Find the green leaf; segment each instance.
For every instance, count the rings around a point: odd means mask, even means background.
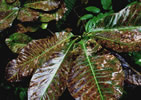
[[[90,6],[86,8],[84,8],[88,11],[94,13],[99,13],[100,11],[100,9],[94,6]]]
[[[141,47],[141,31],[140,33],[141,25],[141,11],[140,6],[141,8],[141,3],[136,3],[136,4],[129,6],[120,11],[121,12],[116,13],[106,16],[102,19],[101,19],[96,23],[96,27],[92,29],[88,36],[92,36],[98,43],[107,48],[109,48],[117,52],[122,52],[137,51],[141,50],[140,45]]]
[[[5,40],[6,43],[9,48],[15,53],[19,53],[23,47],[27,45],[32,39],[28,36],[24,34],[20,33],[15,33],[13,34],[8,38]]]
[[[55,52],[59,51],[63,49],[65,44],[71,40],[69,39],[73,36],[72,35],[71,33],[61,32],[59,33],[61,34],[57,33],[51,38],[42,39],[38,40],[34,40],[32,41],[26,46],[22,49],[17,58],[18,59],[13,59],[13,60],[9,62],[6,68],[7,74],[7,79],[12,82],[15,81],[19,81],[24,77],[26,77],[32,74],[34,70],[35,70],[40,67],[41,63],[43,63],[48,60],[50,59],[51,55]]]
[[[34,73],[30,82],[30,84],[28,92],[28,99],[31,100],[37,99],[40,100],[50,100],[52,99],[57,100],[59,96],[63,93],[66,88],[67,79],[69,68],[67,62],[65,63],[64,61],[69,52],[70,49],[75,41],[70,42],[68,45],[69,46],[65,45],[67,48],[64,50],[60,52],[54,52],[50,58],[50,59],[37,69],[35,73]]]
[[[5,2],[5,0],[1,0],[3,1],[0,1],[0,31],[1,31],[11,26],[18,13],[19,8],[20,4],[19,0],[15,0],[17,1],[11,4],[10,5]]]
[[[123,86],[122,86],[124,79],[124,75],[120,62],[112,55],[106,51],[104,52],[103,50],[100,54],[100,51],[96,56],[93,52],[93,45],[91,48],[91,46],[93,43],[88,42],[84,40],[81,41],[82,49],[80,45],[75,48],[75,52],[71,52],[73,53],[71,59],[72,57],[72,62],[70,66],[72,66],[72,67],[69,74],[68,83],[68,87],[69,91],[71,94],[75,99],[92,100],[94,99],[99,100],[111,100],[109,99],[115,100],[119,98],[122,94],[122,90]],[[89,43],[90,46],[88,46]]]
[[[101,3],[104,9],[107,10],[111,10],[112,8],[112,0],[101,0]]]
[[[85,15],[81,17],[80,16],[80,20],[86,20],[92,18],[94,16],[91,14],[87,14]]]

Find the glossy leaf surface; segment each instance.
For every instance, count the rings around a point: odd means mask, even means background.
[[[69,46],[65,45],[67,47],[66,50],[64,50],[60,52],[55,52],[51,55],[49,60],[42,65],[39,69],[37,69],[35,73],[34,73],[30,83],[30,86],[28,92],[28,99],[31,100],[36,100],[34,99],[43,100],[50,100],[52,99],[57,100],[58,96],[62,96],[61,95],[64,91],[66,88],[67,78],[69,70],[69,68],[66,60],[66,63],[64,63],[65,58],[69,52],[69,51],[72,46],[73,42],[70,42]]]
[[[56,52],[64,47],[64,44],[67,43],[72,35],[68,33],[63,32],[61,33],[59,35],[59,33],[54,36],[55,37],[45,39],[35,40],[34,40],[27,45],[27,46],[23,48],[19,54],[20,55],[16,58],[18,59],[14,59],[8,63],[6,70],[7,70],[7,79],[12,82],[13,81],[18,81],[23,77],[25,77],[31,75],[33,71],[39,67],[40,63],[43,63],[48,60],[53,53]]]
[[[107,48],[109,48],[114,50],[118,52],[122,52],[137,51],[141,50],[140,45],[141,47],[141,23],[140,25],[141,19],[141,3],[137,3],[133,5],[131,5],[129,6],[119,12],[105,17],[95,24],[98,25],[92,30],[91,31],[90,36],[94,36],[94,37],[98,43]]]
[[[121,96],[122,94],[122,88],[124,77],[123,71],[119,61],[112,55],[109,53],[105,53],[107,52],[98,55],[94,55],[91,53],[92,48],[88,47],[84,47],[83,50],[79,48],[74,54],[72,58],[73,58],[73,64],[72,62],[71,67],[71,69],[69,74],[68,85],[69,90],[71,94],[75,99],[88,100],[94,100],[92,99],[101,100],[115,100]]]

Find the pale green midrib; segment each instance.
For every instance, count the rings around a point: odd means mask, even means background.
[[[32,60],[31,58],[28,62],[27,60],[26,62],[19,65],[17,66],[21,66],[26,64],[30,62],[43,55],[49,51],[53,49],[65,41],[69,40],[73,35],[70,35],[69,37],[61,41],[55,45],[50,48],[48,48],[38,56],[35,56]],[[18,72],[16,72],[12,77],[7,80],[10,80],[18,74]],[[24,68],[24,67],[23,66],[23,68]]]
[[[86,47],[84,43],[84,41],[82,41],[82,46],[87,60],[90,68],[92,72],[92,74],[94,78],[98,91],[100,95],[101,100],[104,100],[104,98],[99,85],[98,81],[96,77],[95,70],[94,70],[89,58],[88,54],[87,56],[87,51]]]
[[[1,24],[7,19],[18,11],[19,10],[13,10],[13,12],[12,12],[2,20],[0,21],[0,25]]]
[[[88,36],[93,36],[93,33],[101,32],[105,32],[109,31],[107,32],[115,31],[119,31],[124,30],[122,31],[127,30],[140,29],[141,29],[141,26],[129,26],[127,27],[121,27],[117,28],[119,27],[115,28],[111,28],[105,29],[104,28],[94,29],[94,31],[88,33],[87,32]]]
[[[54,74],[52,81],[50,81],[49,85],[51,84],[58,70],[62,64],[66,57],[73,44],[72,46],[75,42],[77,39],[73,40],[69,45],[64,55],[64,56],[55,74]],[[49,86],[46,88],[46,91],[47,91],[48,88],[50,87]],[[41,97],[41,100],[43,100],[43,97]],[[43,94],[43,96],[46,94]],[[45,92],[46,93],[46,92]]]

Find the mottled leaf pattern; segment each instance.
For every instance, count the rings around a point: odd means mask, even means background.
[[[87,51],[87,55],[89,55],[91,65],[88,63],[87,58],[84,53],[82,49],[78,48],[75,52],[72,58],[71,69],[68,80],[68,87],[70,92],[75,99],[82,100],[115,100],[121,96],[122,94],[122,88],[124,77],[123,71],[119,61],[112,55],[109,53],[103,53],[96,56],[95,56],[89,51]],[[94,68],[92,70],[90,67],[90,66]],[[96,75],[94,76],[93,77],[93,72]],[[91,71],[94,70],[94,72]],[[95,76],[96,80],[94,78]],[[96,81],[97,79],[97,83]]]
[[[141,22],[140,24],[141,20],[141,3],[136,3],[136,4],[129,6],[119,12],[106,17],[102,19],[98,22],[97,21],[97,26],[90,32],[93,32],[88,35],[93,36],[98,42],[100,44],[105,47],[110,48],[116,51],[121,52],[137,51],[141,50],[140,45],[141,47]]]
[[[2,30],[7,28],[11,26],[18,13],[20,2],[19,4],[19,0],[18,0],[10,5],[7,4],[5,0],[4,0],[0,2],[0,31],[2,31]]]
[[[19,15],[18,13],[17,19],[21,21],[21,22],[25,22],[34,21],[38,19],[39,17],[39,12],[33,10],[29,8],[22,8],[21,10],[20,8]]]
[[[34,69],[38,68],[42,60],[43,61],[47,61],[53,53],[58,51],[59,50],[63,48],[65,43],[69,42],[69,40],[72,35],[69,33],[64,32],[60,32],[60,35],[59,33],[54,36],[55,37],[45,39],[35,40],[34,40],[27,45],[27,46],[23,48],[19,54],[20,55],[16,58],[18,59],[14,59],[8,63],[6,70],[7,70],[7,79],[12,82],[13,81],[18,81],[23,77],[25,77],[31,75],[31,74],[34,70]]]
[[[15,53],[19,53],[23,47],[27,45],[32,39],[28,36],[24,34],[19,33],[15,33],[10,36],[10,37],[5,40],[6,43],[9,48]]]
[[[40,10],[47,11],[55,10],[55,9],[59,8],[60,3],[61,4],[60,0],[31,0],[27,1],[27,3],[23,6],[27,7]]]
[[[55,13],[52,14],[48,13],[44,13],[40,14],[40,18],[41,22],[48,22],[52,20],[56,20],[57,21],[62,18],[65,12],[66,12],[66,8],[62,6],[62,7],[58,9]]]
[[[52,99],[57,100],[58,96],[61,96],[66,87],[67,78],[69,70],[68,64],[66,63],[64,63],[65,58],[69,51],[71,47],[74,42],[70,42],[70,45],[68,46],[64,45],[67,47],[66,50],[59,52],[55,52],[51,55],[49,60],[38,69],[36,71],[33,75],[32,80],[31,78],[30,86],[28,92],[28,99],[31,100],[41,100],[39,99],[46,100],[50,100]]]
[[[16,32],[19,33],[24,33],[31,32],[35,32],[39,29],[40,25],[40,24],[29,25],[27,24],[20,23],[16,25]]]

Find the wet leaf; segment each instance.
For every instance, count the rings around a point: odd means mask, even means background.
[[[137,3],[133,5],[131,5],[129,6],[119,12],[105,17],[97,22],[95,26],[97,26],[92,30],[91,31],[90,36],[93,36],[96,40],[98,43],[107,48],[109,48],[115,51],[120,52],[138,51],[141,49],[140,47],[141,45],[141,31],[140,33],[141,25],[141,11],[140,6],[141,8],[141,3]]]
[[[5,0],[2,0],[0,3],[0,31],[1,31],[11,26],[18,13],[19,8],[20,4],[19,0],[18,0],[15,2],[9,5],[7,4]]]
[[[14,81],[18,81],[22,79],[24,77],[31,75],[33,71],[39,67],[40,63],[41,60],[45,61],[49,60],[50,56],[55,52],[60,51],[61,48],[61,51],[64,46],[69,40],[72,35],[69,33],[61,32],[59,35],[59,33],[54,36],[55,37],[43,39],[38,40],[34,40],[28,44],[28,45],[23,48],[19,54],[20,55],[16,58],[18,59],[13,59],[13,60],[9,62],[6,68],[7,75],[7,79],[12,82]]]
[[[9,48],[15,53],[19,53],[23,47],[27,45],[27,43],[29,43],[32,39],[28,36],[24,34],[19,33],[16,33],[12,34],[9,38],[5,39],[7,40],[5,41]]]
[[[83,43],[81,44],[84,46],[83,49],[78,48],[78,49],[75,54],[73,53],[72,61],[73,61],[70,66],[72,66],[71,67],[68,80],[68,88],[71,94],[75,99],[90,100],[96,99],[97,100],[117,100],[122,94],[122,89],[124,78],[124,76],[122,68],[120,62],[112,55],[106,51],[105,53],[100,53],[102,54],[95,55],[92,53],[91,52],[92,48],[85,47]],[[73,58],[74,57],[76,58]]]
[[[39,12],[33,10],[29,8],[24,8],[20,9],[20,10],[18,14],[17,19],[21,21],[22,22],[36,21],[39,17]]]

